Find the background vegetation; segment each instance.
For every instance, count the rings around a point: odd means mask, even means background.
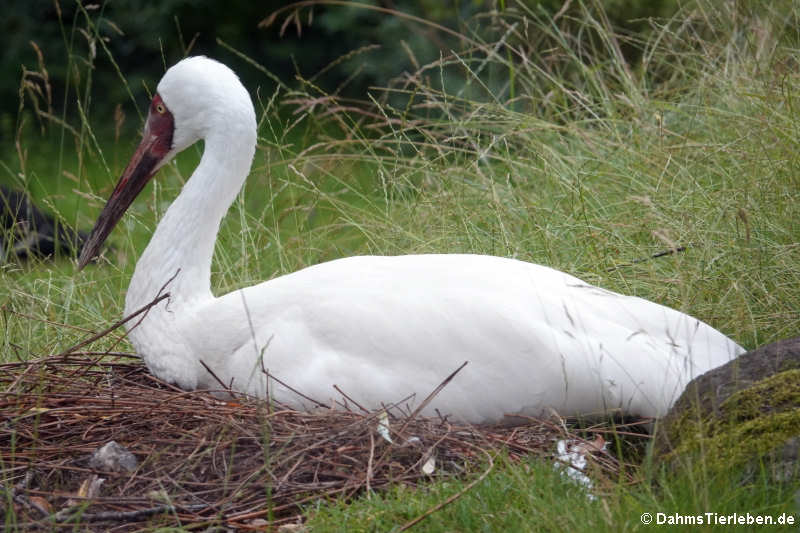
[[[242,75],[253,95],[259,117],[259,147],[251,177],[222,227],[214,262],[212,286],[223,292],[333,258],[360,253],[476,252],[515,257],[552,266],[609,289],[646,298],[698,316],[749,348],[800,333],[800,180],[798,103],[800,3],[790,0],[771,2],[610,3],[461,2],[441,9],[433,2],[391,4],[396,10],[422,17],[422,23],[390,13],[330,5],[283,11],[266,29],[257,26],[269,13],[242,13],[248,23],[237,23],[222,10],[202,16],[200,3],[161,3],[158,11],[116,12],[122,5],[51,5],[62,14],[50,45],[39,44],[43,61],[29,55],[17,111],[2,111],[11,133],[4,133],[0,180],[28,190],[62,219],[82,227],[90,226],[132,151],[147,90],[151,91],[164,69],[187,50],[195,32],[204,28],[190,51],[216,54]],[[190,149],[159,174],[119,226],[101,263],[76,275],[73,262],[7,264],[0,266],[1,356],[24,358],[56,352],[119,318],[130,273],[157,220],[191,173],[202,147]],[[479,490],[438,516],[440,531],[525,522],[531,530],[587,528],[638,530],[641,509],[795,511],[792,486],[767,488],[768,480],[664,478],[656,468],[643,470],[637,487],[610,484],[607,496],[593,503],[533,466],[507,464]],[[427,496],[399,491],[347,509],[350,530],[381,530],[412,516]],[[336,529],[343,519],[335,506],[309,510],[321,531]],[[682,245],[686,251],[643,262],[633,262]],[[432,498],[446,497],[453,485],[432,488]],[[117,341],[104,339],[96,348],[108,348]],[[21,58],[30,46],[15,42]]]
[[[258,24],[276,10],[294,4],[288,0],[264,2],[220,2],[216,0],[166,0],[159,2],[136,0],[101,2],[66,0],[10,0],[4,4],[4,15],[0,21],[0,46],[5,51],[0,59],[0,133],[7,143],[13,136],[18,114],[20,80],[29,72],[39,70],[42,58],[46,62],[49,88],[37,76],[27,78],[49,101],[43,104],[75,117],[74,97],[90,92],[93,110],[112,118],[117,104],[127,116],[135,116],[144,104],[160,72],[188,53],[209,55],[228,63],[238,61],[240,52],[274,74],[275,79],[265,78],[261,69],[248,68],[240,62],[238,71],[246,86],[271,94],[277,81],[296,87],[302,84],[295,78],[310,79],[324,91],[362,99],[369,86],[384,85],[403,71],[415,71],[414,61],[424,64],[438,59],[440,53],[459,48],[462,39],[457,35],[440,31],[431,24],[441,25],[461,34],[486,33],[475,15],[492,9],[509,10],[513,2],[483,0],[362,2],[377,9],[365,9],[357,5],[327,5],[324,1],[308,7],[297,20],[283,18],[271,27]],[[623,32],[639,32],[648,30],[647,18],[673,15],[678,5],[677,0],[602,0],[610,21]],[[579,2],[563,2],[559,0],[526,0],[523,4],[531,12],[553,15],[566,6],[565,15],[579,12]],[[125,122],[126,133],[134,134],[142,124],[136,119]],[[392,10],[427,21],[429,25],[386,13]],[[628,48],[626,52],[636,55],[638,48]],[[122,72],[128,83],[119,83]]]

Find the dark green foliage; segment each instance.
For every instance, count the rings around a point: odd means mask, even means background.
[[[93,95],[95,110],[108,115],[110,124],[116,106],[120,103],[127,114],[136,113],[131,94],[140,109],[162,71],[187,53],[213,56],[233,65],[247,86],[270,94],[274,82],[240,59],[228,47],[232,47],[274,72],[285,83],[297,85],[296,76],[311,80],[325,92],[363,98],[369,86],[383,85],[404,71],[412,71],[460,47],[458,38],[425,24],[385,12],[337,5],[304,6],[293,19],[293,8],[283,12],[270,27],[258,27],[274,10],[294,3],[286,0],[263,2],[221,2],[217,0],[191,0],[82,2],[67,0],[12,0],[4,3],[4,14],[0,22],[0,73],[0,138],[7,140],[13,135],[23,71],[38,71],[41,67],[36,48],[41,51],[48,77],[29,76],[29,91],[38,92],[36,105],[45,109],[64,107],[62,103]],[[519,1],[457,0],[448,2],[399,0],[395,2],[365,2],[370,5],[396,10],[468,35],[485,34],[491,21],[475,18],[477,13],[514,10],[545,15],[556,13],[562,8],[563,0],[529,0]],[[648,28],[647,17],[670,16],[678,6],[675,0],[644,2],[633,0],[602,0],[612,25],[629,33]],[[573,2],[561,18],[565,20],[584,9],[583,2]],[[105,47],[128,80],[128,88],[123,85]],[[131,132],[140,128],[140,121],[129,120],[122,126]],[[90,81],[84,72],[85,63],[94,64]],[[623,43],[623,51],[634,56],[636,49]],[[66,106],[70,115],[79,113],[73,104]],[[324,76],[314,77],[325,68]]]

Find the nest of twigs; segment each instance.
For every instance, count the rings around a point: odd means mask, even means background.
[[[93,530],[135,530],[161,523],[260,529],[298,520],[304,506],[318,499],[349,497],[399,483],[414,485],[444,476],[465,475],[475,483],[488,473],[499,450],[513,460],[526,454],[553,454],[555,440],[568,437],[562,424],[530,420],[526,425],[514,427],[476,427],[452,424],[443,418],[414,417],[393,407],[376,413],[340,409],[302,412],[247,397],[223,401],[204,391],[187,392],[158,381],[134,355],[97,358],[86,352],[0,365],[0,452],[4,497],[6,521],[22,527],[77,527]],[[134,454],[137,464],[130,470],[98,467],[89,460],[93,453],[113,440]],[[594,455],[594,470],[618,477],[619,465],[613,457],[602,453]]]

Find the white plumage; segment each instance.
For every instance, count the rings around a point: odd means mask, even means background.
[[[644,416],[662,416],[692,378],[733,358],[744,350],[704,322],[653,302],[609,292],[553,269],[516,260],[478,255],[412,255],[392,257],[358,256],[328,262],[215,298],[210,289],[210,267],[219,224],[249,173],[256,143],[256,120],[251,100],[234,73],[220,63],[200,56],[183,60],[168,70],[158,86],[158,94],[174,120],[170,142],[155,150],[166,128],[158,123],[160,110],[154,101],[144,140],[108,203],[130,203],[135,195],[117,200],[137,177],[137,167],[144,165],[145,180],[176,153],[202,138],[206,144],[201,162],[159,224],[137,265],[127,294],[125,312],[130,313],[151,301],[170,278],[170,298],[151,309],[140,325],[130,331],[130,340],[154,374],[185,389],[220,388],[217,378],[235,389],[264,397],[268,389],[263,369],[300,392],[323,403],[340,398],[334,384],[363,406],[375,408],[415,395],[409,403],[417,404],[465,360],[470,362],[426,409],[471,422],[493,422],[510,413],[540,414],[551,408],[564,415],[594,413],[616,408]],[[84,265],[94,254],[127,205],[107,208],[111,222],[102,215],[80,261]],[[268,393],[293,406],[308,406],[309,402],[271,379]]]

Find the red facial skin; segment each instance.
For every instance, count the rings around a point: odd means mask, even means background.
[[[132,202],[154,175],[157,167],[171,149],[174,130],[174,118],[158,93],[152,100],[142,140],[116,186],[82,249],[78,266],[79,270],[98,255],[101,246]]]
[[[164,103],[160,95],[156,93],[152,100],[145,129],[144,137],[147,138],[148,133],[155,139],[151,149],[151,153],[161,159],[168,153],[172,145],[172,139],[174,131],[174,120],[172,115]]]

